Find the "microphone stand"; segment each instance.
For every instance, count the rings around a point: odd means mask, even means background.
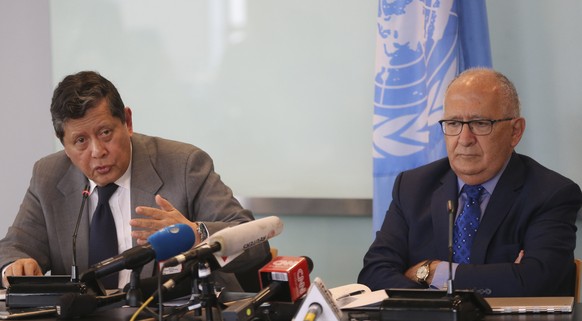
[[[211,276],[211,271],[210,264],[206,261],[201,261],[198,265],[198,277],[200,284],[201,292],[199,297],[201,306],[205,308],[206,316],[205,320],[210,321],[214,321],[213,314],[213,308],[218,308],[218,302],[215,290],[214,283]]]
[[[128,306],[133,307],[140,307],[143,303],[143,296],[142,292],[140,288],[140,276],[143,266],[132,269],[129,287],[126,294],[126,301]]]
[[[191,295],[187,305],[190,309],[194,309],[194,316],[202,316],[201,310],[201,306],[202,306],[199,280],[198,273],[199,273],[198,268],[199,263],[190,265],[190,269],[192,277],[191,286]]]
[[[184,270],[189,270],[189,274],[192,278],[191,283],[191,294],[188,302],[180,306],[173,311],[165,317],[171,320],[179,320],[186,313],[192,310],[195,317],[202,317],[202,306],[201,295],[199,285],[200,284],[198,276],[198,267],[199,263],[196,262],[191,264],[186,263],[184,266]]]
[[[202,317],[202,310],[204,307],[205,315],[204,320],[209,321],[213,321],[215,317],[214,314],[214,310],[219,308],[218,304],[218,300],[215,289],[215,285],[211,273],[212,271],[210,263],[206,260],[191,264],[187,264],[184,266],[189,266],[192,277],[192,282],[191,295],[188,302],[176,309],[164,318],[170,318],[172,319],[189,311],[193,311],[195,317]]]
[[[72,236],[72,247],[73,251],[72,256],[71,279],[71,283],[79,283],[79,274],[77,262],[77,257],[76,244],[78,231],[80,224],[80,222],[86,202],[89,196],[89,190],[90,186],[88,183],[84,188],[82,194],[82,200],[80,209],[78,214],[74,232]]]

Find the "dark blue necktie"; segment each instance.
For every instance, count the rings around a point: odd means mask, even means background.
[[[116,184],[112,183],[102,187],[97,187],[98,195],[98,203],[91,222],[89,237],[89,265],[91,266],[104,260],[112,257],[118,255],[118,243],[115,223],[109,202],[110,198],[117,188]],[[118,274],[114,273],[101,279],[102,285],[108,289],[114,289],[118,288]]]
[[[462,188],[467,196],[467,201],[462,212],[455,221],[453,234],[454,238],[453,255],[453,261],[457,263],[470,263],[470,253],[473,240],[478,229],[481,215],[480,202],[480,198],[484,190],[484,188],[480,185],[466,185]]]

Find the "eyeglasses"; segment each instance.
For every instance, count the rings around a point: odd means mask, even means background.
[[[481,136],[488,135],[492,132],[493,124],[500,122],[513,120],[515,118],[506,118],[494,120],[482,119],[466,121],[454,120],[439,120],[443,133],[448,136],[456,136],[460,134],[464,125],[467,124],[470,130],[474,135]]]

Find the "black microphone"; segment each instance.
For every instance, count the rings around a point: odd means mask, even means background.
[[[123,305],[127,293],[119,293],[107,296],[97,296],[90,294],[67,293],[59,297],[56,306],[59,319],[69,319],[86,316],[91,314],[99,308],[111,305],[115,307]],[[122,303],[118,305],[112,305],[115,303]]]
[[[78,272],[76,244],[78,231],[83,213],[84,208],[89,195],[89,190],[90,186],[88,183],[84,188],[82,192],[82,200],[76,223],[76,224],[72,238],[72,251],[73,249],[72,257],[71,280],[74,283],[79,282]]]
[[[449,214],[449,224],[448,247],[448,258],[449,276],[447,282],[447,295],[452,296],[454,292],[453,283],[453,272],[452,274],[453,266],[453,235],[455,215],[455,207],[453,201],[449,200],[447,203],[447,207]]]
[[[148,239],[147,244],[131,248],[118,255],[98,263],[93,266],[81,275],[81,281],[91,283],[101,277],[126,269],[134,269],[143,266],[155,258],[159,261],[162,261],[186,250],[192,247],[195,242],[195,237],[194,232],[191,227],[185,224],[176,224],[164,228],[151,235]]]
[[[279,301],[295,303],[307,293],[310,283],[309,273],[313,270],[313,261],[309,258],[304,256],[300,257],[280,256],[275,258],[258,271],[261,279],[262,290],[249,300],[241,300],[227,307],[222,313],[224,321],[244,321],[252,319],[255,315],[258,308],[264,303],[268,301]]]

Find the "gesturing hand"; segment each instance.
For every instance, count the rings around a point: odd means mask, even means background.
[[[136,209],[136,213],[147,217],[148,218],[142,218],[132,219],[129,224],[139,230],[132,231],[132,237],[137,239],[137,243],[140,245],[147,243],[147,238],[154,233],[159,230],[170,225],[181,223],[191,226],[194,231],[197,240],[199,240],[199,236],[197,232],[198,224],[189,220],[185,217],[168,201],[159,195],[156,195],[155,200],[159,208],[155,208],[143,206],[138,206]]]

